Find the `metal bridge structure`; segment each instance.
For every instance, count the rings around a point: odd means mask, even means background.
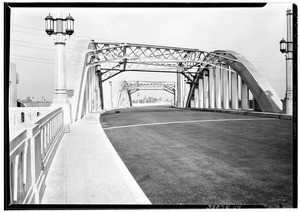
[[[211,52],[198,49],[161,46],[127,43],[98,42],[91,40],[81,40],[77,45],[72,53],[71,60],[71,65],[67,67],[67,77],[66,87],[73,94],[69,96],[69,101],[71,105],[71,118],[73,122],[79,119],[87,113],[92,111],[99,107],[104,108],[102,83],[124,72],[140,72],[173,73],[177,75],[177,80],[175,88],[175,95],[176,97],[175,106],[180,107],[190,107],[220,109],[249,110],[249,93],[251,93],[256,103],[257,107],[260,111],[278,113],[282,112],[282,102],[274,90],[267,81],[251,63],[250,61],[240,54],[234,51],[221,50],[211,51]]]
[[[118,94],[117,101],[117,107],[123,107],[132,106],[132,94],[133,94],[140,90],[163,90],[169,93],[174,95],[174,101],[175,99],[175,82],[157,81],[121,81],[119,84]]]
[[[62,139],[66,139],[63,149],[64,159],[63,166],[68,166],[76,160],[83,172],[74,171],[81,174],[86,171],[83,160],[92,160],[94,166],[102,169],[103,162],[100,166],[98,161],[104,158],[84,157],[87,152],[102,149],[101,153],[93,151],[92,156],[96,156],[110,149],[110,143],[99,123],[99,109],[110,109],[104,101],[104,94],[103,84],[108,80],[125,72],[166,73],[175,74],[176,82],[148,81],[121,81],[119,88],[118,107],[122,107],[121,101],[127,101],[129,106],[132,106],[131,95],[140,90],[164,90],[174,95],[174,106],[180,108],[196,108],[213,111],[222,110],[260,111],[274,114],[263,114],[269,116],[281,116],[286,113],[284,118],[291,119],[292,111],[292,96],[293,45],[291,32],[292,14],[288,9],[288,41],[281,40],[281,52],[285,53],[287,66],[285,106],[284,110],[280,99],[269,83],[260,73],[249,60],[239,53],[231,50],[221,50],[209,51],[193,48],[185,48],[132,43],[98,42],[94,40],[79,40],[70,54],[65,57],[65,39],[73,33],[73,19],[70,15],[65,19],[55,19],[58,32],[53,33],[53,17],[49,15],[45,18],[47,25],[46,31],[48,35],[53,35],[55,46],[55,86],[54,97],[50,107],[40,108],[9,108],[9,115],[10,133],[5,133],[5,137],[10,139],[5,146],[9,151],[7,163],[9,174],[9,186],[7,200],[11,204],[22,204],[41,203],[46,186],[46,179],[53,159]],[[93,187],[94,182],[89,181],[89,187],[81,186],[80,190],[76,190],[76,203],[78,191],[85,193]],[[93,172],[88,172],[91,178],[83,178],[82,180],[95,178],[99,182],[93,168]],[[76,177],[73,184],[69,187],[78,187],[78,177]],[[117,153],[112,153],[109,161],[116,160]],[[68,175],[64,172],[64,177],[74,175],[73,167]],[[12,78],[10,82],[15,86],[17,80]],[[136,186],[124,186],[132,189],[136,191]],[[65,33],[64,30],[63,21],[67,21]],[[94,201],[94,194],[90,199],[84,198],[82,199]],[[64,137],[65,133],[70,133],[70,136]],[[133,199],[141,195],[132,195]],[[12,65],[10,72],[16,68]],[[123,181],[124,175],[119,174]],[[62,188],[56,185],[60,192]],[[98,145],[105,145],[104,149]],[[65,184],[68,180],[62,180]],[[101,142],[96,141],[103,138]],[[81,118],[88,115],[85,119]],[[82,154],[79,158],[78,153]]]

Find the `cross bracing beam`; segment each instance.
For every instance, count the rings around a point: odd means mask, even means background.
[[[120,83],[119,90],[118,101],[118,106],[122,105],[121,104],[121,101],[124,101],[124,97],[128,99],[125,100],[129,101],[129,105],[132,106],[132,104],[131,95],[140,90],[163,90],[174,95],[175,95],[175,82],[159,81],[123,81]]]
[[[95,49],[87,52],[95,59],[88,61],[88,65],[92,66],[100,64],[102,69],[106,70],[103,76],[103,81],[116,75],[120,72],[134,70],[146,70],[159,71],[167,67],[176,70],[181,66],[185,77],[191,82],[192,82],[199,67],[203,67],[209,65],[217,66],[223,59],[235,61],[235,59],[229,58],[224,55],[217,54],[210,52],[197,49],[161,46],[127,43],[94,42]],[[218,62],[214,59],[217,58]]]
[[[177,75],[176,98],[175,104],[202,108],[206,106],[220,108],[228,109],[228,104],[236,104],[236,99],[232,102],[231,96],[237,93],[240,96],[242,108],[249,108],[249,92],[262,111],[271,112],[281,112],[282,104],[278,96],[263,77],[246,58],[236,52],[220,50],[212,52],[205,51],[197,49],[172,47],[149,45],[125,43],[100,43],[88,40],[81,40],[77,44],[72,53],[71,67],[67,67],[67,88],[74,91],[73,97],[68,98],[72,105],[72,120],[77,120],[81,118],[89,108],[90,102],[96,102],[96,106],[104,103],[98,98],[92,100],[93,95],[89,94],[90,87],[89,84],[92,78],[93,83],[93,87],[97,87],[98,92],[96,96],[101,96],[102,88],[101,86],[103,82],[121,73],[131,71],[165,73],[173,73]],[[236,91],[236,79],[238,79],[238,93]],[[89,104],[85,103],[88,98]]]
[[[157,81],[123,81],[123,82],[119,90],[121,92],[125,90],[129,90],[135,92],[138,90],[164,90],[172,94],[176,93],[175,92],[175,82]]]

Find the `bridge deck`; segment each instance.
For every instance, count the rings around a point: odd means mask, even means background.
[[[112,111],[105,113],[101,116],[101,123],[107,136],[135,179],[153,204],[217,204],[262,205],[269,207],[292,207],[293,190],[292,129],[292,120],[287,120],[241,115],[184,110],[164,107],[150,107],[144,108],[122,109],[119,114]]]

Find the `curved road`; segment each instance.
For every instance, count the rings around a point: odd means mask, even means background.
[[[293,201],[293,186],[292,129],[292,120],[287,120],[223,113],[217,113],[177,109],[166,106],[162,107],[147,107],[115,110],[104,113],[101,117],[101,123],[109,139],[135,179],[153,204],[161,204],[188,205],[192,204],[203,205],[213,204],[238,205],[261,205],[267,207],[292,207]]]

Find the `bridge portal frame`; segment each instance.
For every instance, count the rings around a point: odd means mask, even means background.
[[[175,82],[159,81],[124,81],[120,82],[118,99],[117,102],[118,107],[120,107],[120,103],[122,94],[124,93],[127,95],[128,95],[129,102],[129,106],[132,107],[132,94],[133,94],[140,90],[163,90],[173,95],[174,95],[174,102],[175,100]]]
[[[190,84],[190,90],[184,106],[189,107],[195,94],[195,90],[205,70],[214,69],[218,68],[223,72],[229,68],[236,72],[241,79],[246,83],[262,111],[269,112],[282,112],[282,105],[281,101],[269,84],[247,59],[241,55],[233,51],[229,51],[219,50],[212,52],[205,51],[197,49],[160,46],[128,43],[98,42],[93,41],[84,41],[86,46],[84,54],[79,62],[83,73],[79,90],[79,96],[74,99],[75,103],[74,105],[77,119],[81,117],[83,105],[83,91],[85,82],[84,77],[86,72],[98,65],[101,65],[101,79],[102,83],[111,78],[124,72],[131,71],[163,73],[177,73],[177,76],[182,76],[186,79],[186,83]],[[177,99],[181,98],[177,91]],[[199,95],[199,101],[201,100]]]

